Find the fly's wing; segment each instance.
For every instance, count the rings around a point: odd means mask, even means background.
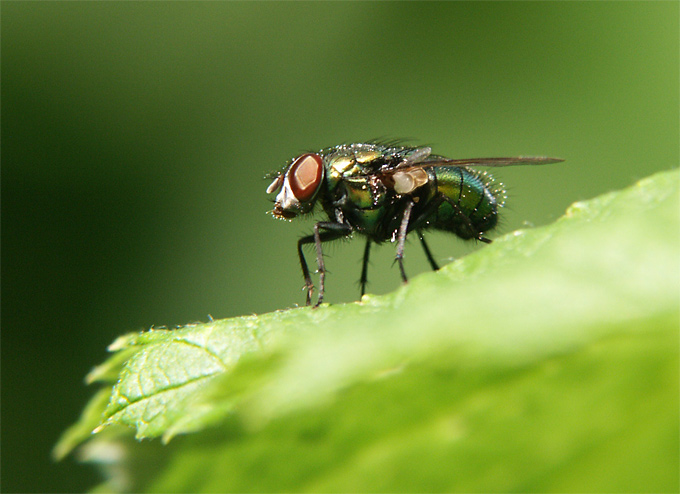
[[[490,167],[499,167],[521,165],[539,165],[555,163],[565,161],[557,158],[536,157],[496,158],[450,159],[431,155],[426,151],[422,155],[416,150],[415,155],[424,156],[424,160],[416,163],[406,160],[398,166],[390,170],[382,170],[383,180],[393,188],[398,194],[409,194],[429,181],[428,175],[424,169],[429,168],[446,166],[451,167],[485,166]]]
[[[451,166],[464,167],[474,166],[495,167],[501,167],[523,165],[543,165],[556,163],[565,161],[563,159],[547,157],[507,157],[503,158],[483,158],[461,159],[449,159],[445,158],[437,159],[432,159],[419,163],[410,166],[427,167]]]
[[[402,162],[398,164],[396,168],[400,169],[404,168],[408,168],[419,164],[427,161],[430,156],[432,151],[430,147],[422,147],[410,150],[408,154]]]
[[[560,163],[564,161],[562,158],[550,158],[546,156],[520,156],[516,158],[474,158],[458,160],[452,160],[446,159],[433,163],[424,163],[425,166],[483,166],[498,167],[507,166],[530,165],[549,165],[555,163]]]
[[[543,165],[563,162],[564,160],[560,158],[542,157],[513,157],[489,158],[452,159],[436,156],[429,156],[429,148],[421,148],[425,152],[421,153],[417,150],[413,155],[422,160],[415,163],[412,159],[406,159],[396,167],[390,170],[383,170],[382,175],[391,175],[399,171],[409,171],[418,168],[427,168],[447,166],[450,167],[472,167],[476,166],[489,167],[502,167],[524,165]]]

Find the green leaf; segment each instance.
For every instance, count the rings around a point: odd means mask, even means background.
[[[135,477],[131,490],[212,492],[217,491],[640,491],[677,492],[679,452],[678,334],[680,286],[679,175],[677,169],[648,178],[625,190],[573,205],[562,219],[547,227],[512,233],[435,273],[425,273],[391,294],[344,305],[298,309],[192,325],[173,331],[154,331],[125,337],[116,347],[128,360],[113,358],[94,375],[108,378],[120,371],[107,406],[96,400],[83,423],[92,426],[93,409],[103,414],[99,428],[122,424],[134,427],[138,438],[164,437],[166,443],[154,441],[147,457],[163,457],[158,467]],[[73,434],[61,442],[60,456],[76,443]],[[125,446],[131,456],[139,445],[128,441]]]

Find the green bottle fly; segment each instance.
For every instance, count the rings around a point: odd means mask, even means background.
[[[463,239],[472,239],[490,243],[484,234],[497,226],[499,209],[505,201],[505,190],[488,173],[468,168],[475,166],[499,167],[503,166],[548,164],[564,161],[556,158],[538,157],[454,159],[432,154],[430,147],[410,147],[387,143],[370,142],[345,144],[302,155],[292,160],[267,189],[268,193],[278,192],[272,213],[276,218],[289,219],[312,212],[316,204],[320,205],[329,219],[315,224],[313,233],[298,240],[298,253],[307,289],[307,305],[311,304],[313,283],[302,249],[305,244],[315,243],[320,277],[317,306],[324,300],[325,268],[322,249],[323,242],[358,233],[366,237],[361,278],[361,295],[365,293],[368,261],[371,243],[381,243],[389,240],[397,243],[396,257],[403,281],[407,281],[403,263],[404,242],[409,232],[416,231],[432,269],[439,269],[422,234],[429,229],[450,232]]]

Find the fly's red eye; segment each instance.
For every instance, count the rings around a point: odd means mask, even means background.
[[[291,189],[295,197],[301,202],[306,202],[312,199],[321,182],[323,173],[323,165],[321,157],[316,154],[306,154],[297,158],[291,167],[288,173],[288,178]]]

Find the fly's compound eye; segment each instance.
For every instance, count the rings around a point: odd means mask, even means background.
[[[304,203],[309,201],[313,198],[321,183],[323,174],[323,163],[321,157],[316,154],[306,154],[297,158],[290,168],[287,174],[288,183],[293,194],[297,200]]]

